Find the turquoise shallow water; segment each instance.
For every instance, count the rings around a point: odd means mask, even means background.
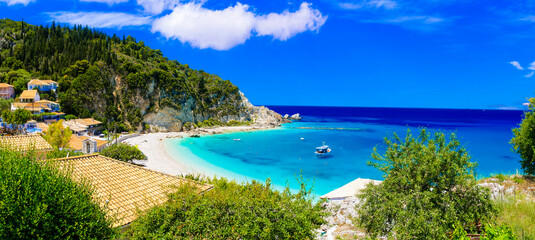
[[[293,190],[299,186],[294,178],[301,173],[314,184],[314,190],[317,195],[322,195],[343,185],[357,178],[383,179],[381,173],[375,169],[366,165],[374,146],[382,147],[383,138],[395,132],[405,134],[408,128],[418,132],[418,127],[426,127],[432,130],[440,130],[448,132],[456,132],[461,142],[479,164],[477,171],[479,176],[487,176],[493,173],[514,173],[520,169],[519,158],[512,150],[508,142],[512,136],[511,128],[520,122],[520,117],[515,117],[509,111],[507,116],[474,116],[470,112],[453,117],[440,117],[438,113],[419,112],[419,117],[412,113],[408,116],[373,115],[366,116],[367,111],[350,112],[340,116],[335,115],[345,111],[339,110],[334,114],[316,113],[302,108],[296,109],[285,109],[290,113],[303,112],[304,121],[283,125],[280,129],[260,131],[236,133],[168,141],[168,147],[173,154],[180,155],[182,159],[187,159],[187,164],[201,172],[211,175],[215,173],[240,180],[264,180],[271,177],[272,182],[280,187],[289,184]],[[332,156],[325,158],[314,157],[314,147],[319,146],[325,141],[332,149]],[[284,113],[283,107],[277,111]]]

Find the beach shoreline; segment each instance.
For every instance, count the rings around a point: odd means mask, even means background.
[[[136,163],[144,164],[146,168],[172,175],[179,175],[207,173],[207,169],[197,169],[186,162],[189,162],[179,154],[171,154],[165,145],[167,139],[185,138],[197,136],[225,134],[239,132],[259,131],[261,130],[278,129],[271,127],[267,127],[263,125],[252,125],[248,126],[231,126],[207,128],[199,128],[191,131],[183,132],[170,132],[148,133],[127,139],[122,142],[136,146],[147,156],[147,160],[143,161],[139,161]]]

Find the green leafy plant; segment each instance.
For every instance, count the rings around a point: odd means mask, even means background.
[[[320,202],[314,204],[309,191],[304,184],[298,193],[291,193],[288,187],[283,193],[272,189],[269,180],[264,184],[255,181],[248,183],[241,184],[221,178],[215,178],[208,181],[215,186],[212,190],[199,195],[195,187],[186,185],[178,188],[176,192],[169,195],[169,201],[161,206],[157,206],[142,215],[134,222],[126,237],[132,239],[272,239],[313,239],[315,235],[315,229],[324,223],[325,212]]]
[[[147,159],[146,155],[145,155],[135,146],[130,145],[125,143],[116,143],[118,144],[113,144],[103,149],[100,154],[104,155],[104,156],[119,160],[121,161],[130,162],[133,160],[143,160]]]
[[[510,227],[503,225],[505,226],[495,226],[488,224],[490,225],[485,225],[484,231],[484,235],[479,239],[484,240],[516,240],[517,238],[516,236]]]
[[[499,173],[501,174],[497,174],[490,176],[494,178],[495,178],[500,182],[501,182],[505,181],[508,177],[503,174]]]
[[[510,142],[513,146],[514,151],[520,155],[521,159],[520,163],[522,168],[526,174],[535,175],[535,113],[533,112],[535,109],[535,98],[529,99],[529,103],[528,111],[524,113],[524,117],[518,128],[515,128],[512,130],[514,135]]]
[[[470,231],[474,231],[477,224],[489,220],[495,212],[487,189],[483,189],[477,186],[474,174],[475,163],[470,162],[470,157],[453,134],[447,140],[443,133],[437,132],[430,134],[423,128],[416,139],[409,130],[404,140],[394,133],[391,139],[385,138],[386,149],[384,153],[380,153],[377,146],[374,150],[370,164],[384,173],[384,181],[378,185],[370,184],[360,195],[362,202],[358,208],[359,218],[359,224],[373,237],[384,235],[401,239],[443,239],[447,237],[446,233],[452,231],[452,226],[459,225],[466,228]]]
[[[68,171],[60,171],[52,165],[44,162],[37,162],[34,153],[30,152],[22,154],[1,148],[0,153],[0,239],[109,239],[115,237],[115,230],[111,228],[112,223],[106,216],[105,212],[94,199],[94,192],[88,184],[82,181],[75,181],[70,175]]]
[[[68,148],[69,146],[69,142],[72,135],[72,131],[67,127],[66,129],[63,125],[63,121],[65,120],[61,120],[58,122],[54,123],[50,125],[48,130],[44,136],[42,137],[54,147],[59,148]]]

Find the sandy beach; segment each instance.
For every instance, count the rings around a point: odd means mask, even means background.
[[[237,132],[242,132],[267,129],[266,127],[254,125],[252,126],[241,126],[225,127],[205,128],[195,129],[194,131],[182,132],[154,133],[142,134],[139,136],[128,139],[122,142],[137,146],[148,158],[146,161],[138,162],[143,164],[149,169],[173,175],[180,175],[182,174],[204,172],[202,169],[195,169],[191,166],[187,165],[185,161],[181,161],[179,156],[170,156],[164,145],[165,140],[171,138],[183,138],[195,135],[210,135]]]

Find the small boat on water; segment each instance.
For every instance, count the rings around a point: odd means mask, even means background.
[[[315,155],[318,157],[321,157],[329,155],[330,151],[331,153],[331,149],[327,144],[326,146],[324,142],[323,145],[319,147],[316,147]]]
[[[241,139],[239,138],[235,139],[232,140],[236,141],[241,141]]]

